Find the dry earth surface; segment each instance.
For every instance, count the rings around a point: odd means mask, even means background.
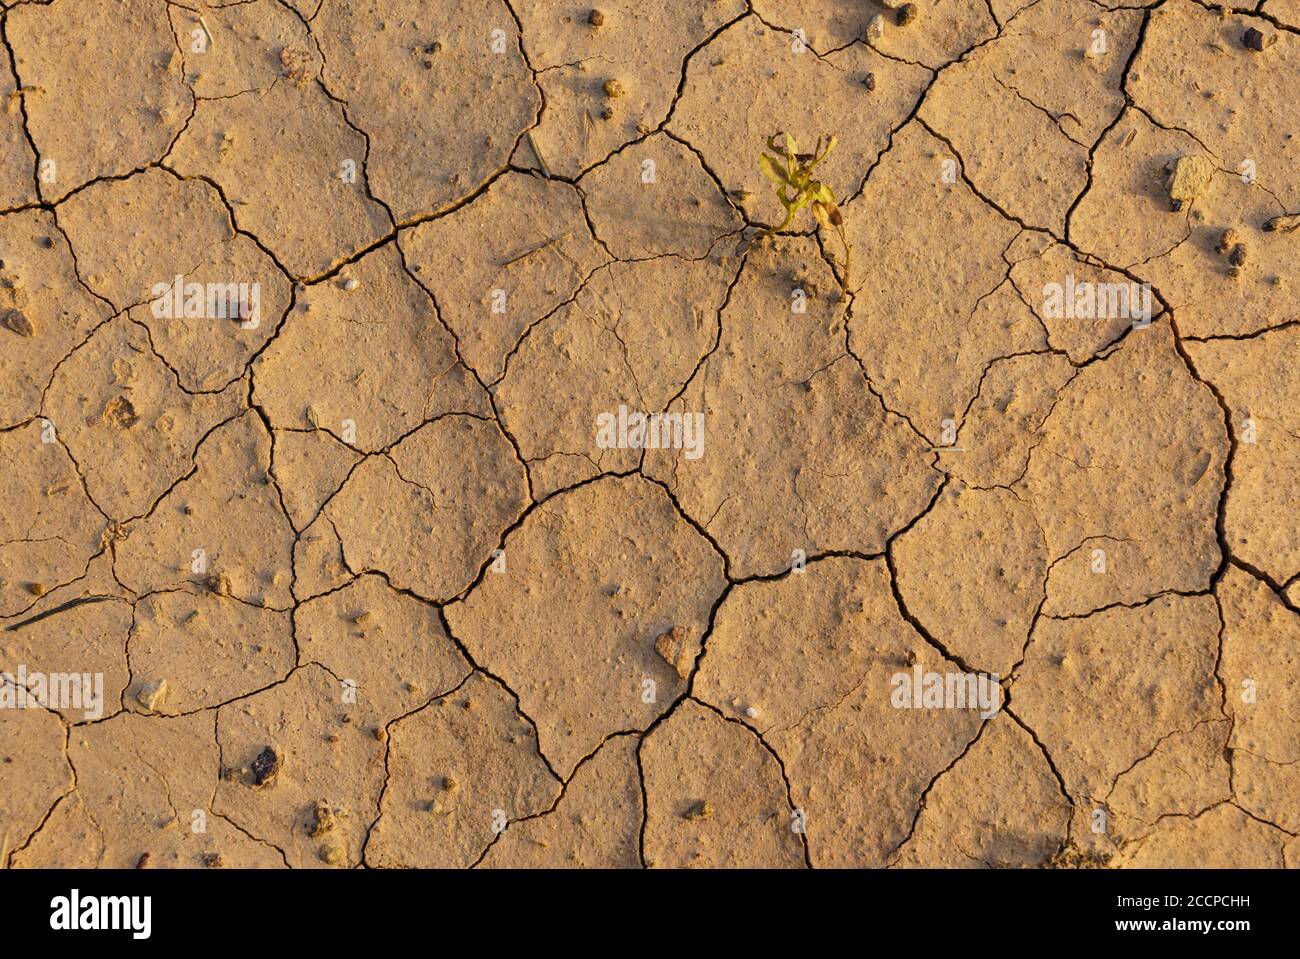
[[[0,862],[13,867],[1300,866],[1300,407],[1299,222],[1300,2],[1263,0],[1239,11],[1185,0],[1108,6],[1096,0],[683,0],[536,0],[0,0],[0,695],[0,752]],[[781,212],[756,160],[774,131],[839,140],[817,173],[839,198],[853,265],[806,211],[779,237],[759,235]],[[667,444],[648,448],[635,417],[661,413]],[[953,700],[969,677],[1000,709]]]

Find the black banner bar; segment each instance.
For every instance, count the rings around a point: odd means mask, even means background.
[[[762,945],[783,926],[798,935],[847,936],[859,943],[937,946],[950,938],[995,936],[998,944],[1044,945],[1043,935],[1076,946],[1102,941],[1185,946],[1194,939],[1229,948],[1263,934],[1273,941],[1294,941],[1295,875],[1284,871],[1162,870],[726,872],[548,872],[314,870],[293,872],[223,870],[143,871],[0,871],[0,911],[8,943],[112,941],[116,945],[225,943],[234,948],[374,945],[376,935],[443,940],[454,929],[487,931],[495,950],[504,940],[523,943],[608,935],[609,926],[629,923],[628,936],[644,945],[683,935],[707,921],[736,947]]]

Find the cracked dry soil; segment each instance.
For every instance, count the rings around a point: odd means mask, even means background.
[[[1300,866],[1300,592],[1297,254],[1300,2],[1261,0],[1239,11],[1188,0],[1108,6],[1096,0],[921,0],[905,15],[872,0],[699,0],[669,4],[500,0],[0,0],[0,658],[7,709],[0,710],[0,859],[6,867]],[[781,237],[756,236],[779,212],[756,158],[774,130],[840,139],[819,173],[840,198],[855,268],[842,290],[837,243],[800,219]],[[995,710],[939,700],[899,708],[900,681],[992,674]],[[687,438],[659,449],[599,430],[621,410],[681,415]],[[1052,309],[1051,289],[1150,290],[1149,323],[1113,309]]]

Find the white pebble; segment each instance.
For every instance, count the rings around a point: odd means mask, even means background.
[[[760,714],[759,710],[753,706],[748,706],[745,711],[746,716],[751,719],[756,719]]]

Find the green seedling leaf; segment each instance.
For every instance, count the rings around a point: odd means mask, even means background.
[[[762,154],[759,159],[760,169],[767,178],[777,185],[790,184],[790,179],[785,169],[781,166],[771,157],[766,154]]]

